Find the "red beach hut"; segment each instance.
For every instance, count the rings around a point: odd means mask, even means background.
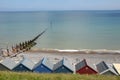
[[[97,74],[98,73],[95,68],[92,64],[90,65],[88,65],[85,59],[75,65],[76,71],[76,73],[83,74]]]

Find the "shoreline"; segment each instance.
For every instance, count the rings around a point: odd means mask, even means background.
[[[76,54],[120,54],[120,50],[114,50],[100,49],[93,50],[91,49],[83,49],[79,50],[73,49],[44,49],[46,48],[41,49],[35,48],[37,49],[32,49],[29,51],[27,52],[30,52],[37,53],[35,52],[39,53],[37,52],[44,53],[68,53],[71,54],[69,53]]]
[[[84,60],[82,59],[86,59],[87,63],[89,64],[93,64],[93,65],[97,64],[102,61],[104,61],[109,64],[116,63],[120,63],[120,53],[118,52],[112,51],[112,53],[110,49],[110,51],[102,50],[98,51],[92,50],[62,50],[54,49],[56,50],[51,49],[47,49],[46,51],[46,49],[42,49],[36,50],[32,49],[32,50],[25,52],[24,52],[20,54],[18,54],[18,56],[11,58],[17,63],[23,59],[23,58],[27,58],[34,62],[35,63],[39,62],[41,60],[45,57],[47,58],[54,64],[63,59],[64,58],[68,60],[73,64],[79,63],[77,62]]]
[[[33,52],[29,51],[29,52],[22,53],[21,55],[25,55],[23,56],[32,60],[32,61],[36,63],[37,62],[43,58],[45,57],[49,59],[51,62],[55,63],[64,58],[68,59],[69,61],[73,63],[73,64],[83,60],[83,59],[87,59],[85,60],[90,64],[96,64],[102,61],[104,61],[108,63],[109,64],[116,63],[120,63],[120,54],[115,54],[101,53],[103,54],[95,53],[91,53],[93,54],[87,53],[85,53],[81,52],[83,53],[78,52],[80,53],[75,52],[77,53],[73,52]]]

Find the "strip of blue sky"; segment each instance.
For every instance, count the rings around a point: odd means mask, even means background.
[[[36,10],[34,11],[39,10],[120,10],[120,0],[0,0],[0,11],[25,11],[27,10],[29,11]]]

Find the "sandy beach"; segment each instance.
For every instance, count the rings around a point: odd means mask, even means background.
[[[78,52],[73,51],[71,52],[63,52],[65,51],[61,52],[59,52],[53,51],[55,52],[49,51],[45,52],[41,51],[29,51],[31,52],[26,52],[19,55],[19,56],[23,55],[23,56],[31,59],[32,61],[37,62],[43,58],[43,57],[47,57],[48,59],[54,63],[55,63],[63,58],[66,58],[67,59],[74,64],[84,59],[86,59],[89,64],[96,64],[102,61],[104,61],[109,64],[116,63],[120,63],[120,54],[115,52],[114,53],[112,52],[113,53],[105,52],[105,51],[100,53],[99,51],[99,53],[94,51],[90,51],[88,52],[84,51]]]

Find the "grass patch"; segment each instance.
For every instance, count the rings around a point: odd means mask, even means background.
[[[9,72],[5,71],[0,71],[0,80],[120,80],[120,76],[114,76],[110,75],[112,76],[108,75],[86,75],[72,74],[45,74],[41,73],[43,74],[37,73],[23,72],[11,72],[7,71]]]

